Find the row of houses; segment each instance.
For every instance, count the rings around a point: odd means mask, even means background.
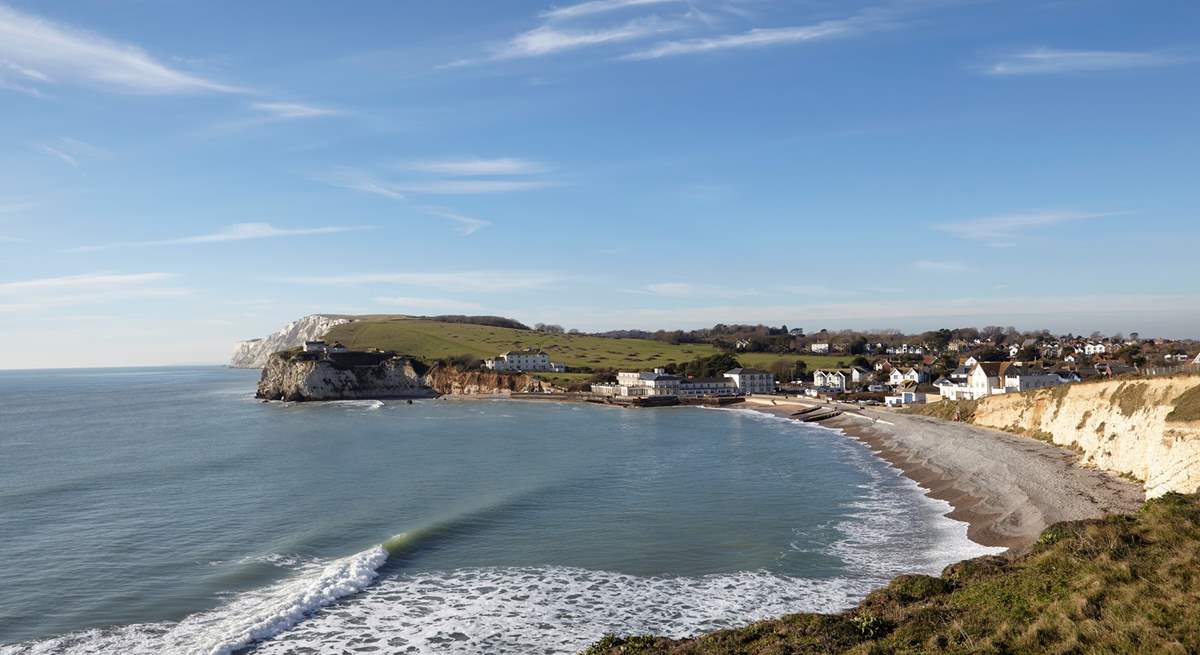
[[[1012,362],[976,362],[969,360],[972,364],[961,366],[948,376],[943,376],[933,383],[943,400],[975,400],[991,395],[1045,388],[1081,380],[1079,375],[1073,372],[1053,372],[1038,367],[1026,366],[1019,366]]]
[[[690,378],[668,373],[661,367],[648,372],[618,372],[616,383],[595,383],[590,387],[593,394],[617,397],[642,397],[671,396],[683,398],[716,397],[773,393],[775,389],[774,375],[768,372],[750,368],[736,368],[726,371],[720,378]]]

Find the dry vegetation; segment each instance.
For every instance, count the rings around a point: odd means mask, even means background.
[[[937,402],[920,405],[915,405],[902,409],[902,413],[919,415],[953,421],[971,423],[979,404],[979,400],[944,400]]]
[[[606,638],[585,651],[587,655],[643,654],[743,654],[747,655],[840,653],[862,655],[878,653],[1200,653],[1200,497],[1170,494],[1146,503],[1137,514],[1052,525],[1026,553],[1013,557],[993,556],[962,562],[948,567],[941,577],[901,576],[885,588],[871,594],[857,608],[839,615],[798,614],[683,641],[652,637]]]
[[[1167,415],[1166,420],[1172,422],[1200,421],[1200,384],[1178,396],[1173,403],[1174,409]]]

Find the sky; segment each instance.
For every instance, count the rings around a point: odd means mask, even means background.
[[[261,336],[310,313],[492,314],[586,330],[697,328],[721,322],[785,324],[790,327],[927,329],[988,324],[1079,333],[1137,331],[1144,336],[1200,337],[1200,3],[1187,1],[1043,0],[661,0],[373,2],[216,2],[93,0],[53,3],[0,1],[0,335],[8,345],[0,368],[224,363],[236,340]]]

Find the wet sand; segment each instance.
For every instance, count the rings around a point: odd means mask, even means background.
[[[1145,499],[1141,486],[1096,469],[1078,466],[1075,452],[1022,436],[965,424],[886,411],[856,409],[818,424],[838,429],[870,446],[876,453],[926,489],[929,496],[949,502],[954,509],[948,516],[968,523],[968,537],[983,545],[1019,548],[1031,544],[1045,527],[1060,521],[1097,518],[1109,513],[1134,512]],[[755,399],[739,407],[789,417],[805,407],[797,404],[761,404]],[[798,401],[817,406],[816,401]]]

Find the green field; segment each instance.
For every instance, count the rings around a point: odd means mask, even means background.
[[[408,355],[427,362],[463,354],[487,359],[509,350],[536,348],[546,351],[554,361],[573,367],[600,369],[644,370],[671,363],[683,363],[720,352],[708,344],[673,344],[643,339],[620,339],[581,335],[556,334],[461,323],[448,323],[405,317],[369,317],[336,327],[325,336],[327,340],[341,342],[352,349],[378,348]],[[809,369],[834,366],[851,358],[839,357],[761,353],[741,353],[736,356],[743,366],[765,368],[778,361],[805,360]],[[575,375],[554,374],[549,377],[574,380]]]

